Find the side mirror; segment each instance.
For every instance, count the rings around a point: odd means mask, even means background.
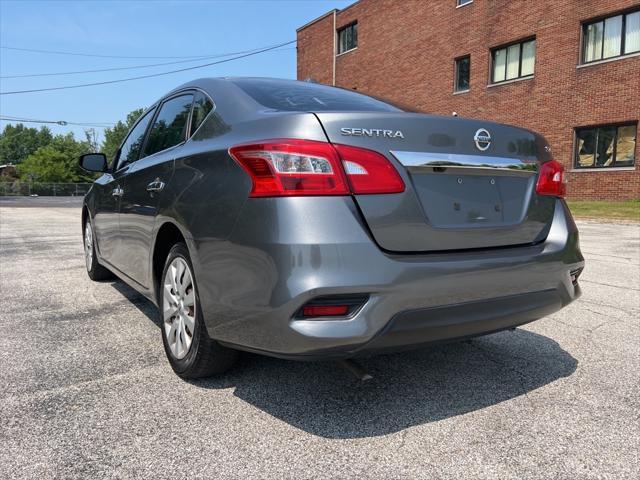
[[[107,169],[107,158],[105,154],[101,153],[93,153],[91,154],[85,154],[80,157],[80,166],[85,170],[92,172],[105,172]]]

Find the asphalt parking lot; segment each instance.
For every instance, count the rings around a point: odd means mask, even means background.
[[[584,297],[562,311],[520,329],[460,343],[420,351],[376,357],[361,362],[375,379],[361,384],[333,363],[298,363],[245,354],[238,367],[224,377],[188,383],[175,376],[166,362],[153,305],[119,281],[92,283],[85,274],[78,201],[27,200],[0,202],[0,397],[0,478],[466,478],[638,478],[640,437],[640,225],[580,222],[581,242],[587,265],[581,280]]]

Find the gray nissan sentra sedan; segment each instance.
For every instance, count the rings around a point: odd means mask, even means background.
[[[87,154],[80,159],[84,169],[102,173],[85,197],[82,218],[86,264],[91,280],[105,279],[113,273],[157,304],[160,312],[163,343],[171,366],[181,377],[192,378],[221,373],[232,365],[239,349],[290,359],[343,359],[466,338],[513,328],[557,311],[581,295],[577,280],[584,265],[578,242],[578,232],[563,198],[566,186],[563,168],[553,157],[544,138],[531,131],[485,121],[409,113],[387,103],[352,91],[305,82],[258,78],[207,78],[188,83],[167,94],[141,116],[110,163],[103,154]]]

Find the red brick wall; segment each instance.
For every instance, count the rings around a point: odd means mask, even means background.
[[[332,84],[333,80],[333,64],[334,40],[333,36],[334,14],[329,14],[318,21],[309,25],[297,33],[297,44],[306,46],[297,50],[297,78],[302,81],[311,78],[320,83]],[[304,69],[300,67],[304,65]]]
[[[336,14],[337,28],[358,20],[358,49],[336,57],[336,84],[375,95],[431,113],[450,115],[454,110],[461,116],[480,118],[522,126],[543,133],[550,143],[556,159],[572,170],[574,127],[640,120],[640,56],[579,68],[581,23],[585,20],[640,5],[640,0],[551,0],[535,2],[528,0],[475,0],[472,4],[456,9],[456,0],[361,0]],[[585,199],[617,199],[640,198],[640,140],[636,144],[636,168],[630,171],[569,172],[569,197]],[[333,14],[298,31],[298,79],[312,78],[327,85],[332,82]],[[536,63],[534,78],[497,86],[489,86],[490,48],[536,35]],[[471,54],[470,92],[453,95],[454,58]]]

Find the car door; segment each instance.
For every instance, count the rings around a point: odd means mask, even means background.
[[[114,162],[113,170],[110,176],[109,188],[104,190],[102,197],[102,208],[104,212],[104,217],[108,218],[108,222],[103,222],[103,232],[97,232],[101,258],[124,273],[127,273],[126,264],[121,261],[122,237],[120,230],[120,212],[122,205],[122,197],[124,193],[124,182],[128,172],[140,155],[147,130],[157,108],[151,106],[132,128],[119,149]],[[100,243],[100,237],[110,241]]]
[[[118,263],[117,255],[121,244],[119,222],[119,216],[123,191],[122,187],[126,173],[131,165],[139,157],[144,136],[155,111],[155,107],[151,107],[132,128],[119,149],[113,162],[112,169],[97,181],[95,212],[93,220],[97,246],[101,258],[111,265],[119,269],[123,266]]]
[[[100,258],[109,263],[113,263],[113,255],[117,248],[119,240],[119,232],[118,215],[119,211],[118,180],[113,176],[113,172],[108,172],[96,180],[94,187],[95,194],[94,215],[92,221],[95,234],[95,244]]]
[[[118,254],[118,262],[126,266],[126,274],[144,287],[150,288],[150,254],[152,247],[153,234],[160,198],[173,173],[174,159],[187,138],[193,100],[193,92],[178,94],[168,98],[161,104],[149,130],[139,159],[129,169],[124,180],[120,211],[120,233],[121,247]]]

